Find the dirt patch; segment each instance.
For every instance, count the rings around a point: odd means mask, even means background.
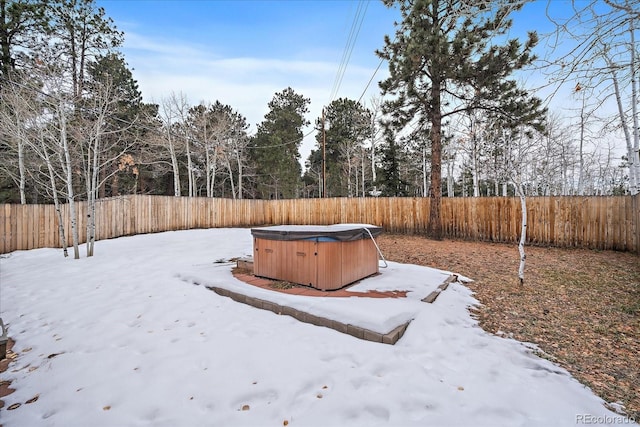
[[[629,416],[640,421],[640,280],[640,257],[634,254],[608,251],[528,247],[524,286],[520,285],[517,276],[519,257],[516,245],[445,240],[437,241],[418,236],[384,234],[376,239],[384,256],[391,261],[429,266],[459,273],[474,280],[469,286],[474,292],[481,305],[474,313],[486,331],[537,344],[546,357],[568,370],[578,380],[589,387],[607,402],[618,402],[624,405]]]
[[[12,350],[14,346],[14,342],[10,337],[7,342],[6,353],[6,358],[0,360],[0,374],[5,372],[8,368],[10,363],[15,359],[17,355]],[[0,383],[0,409],[4,408],[5,402],[1,399],[16,391],[11,387],[11,381],[2,380]]]

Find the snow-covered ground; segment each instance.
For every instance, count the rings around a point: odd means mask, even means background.
[[[274,294],[258,289],[247,290],[257,296],[383,332],[404,319],[414,318],[403,337],[394,346],[366,341],[242,304],[220,296],[203,286],[209,284],[238,290],[249,286],[231,276],[231,263],[220,262],[253,253],[249,229],[209,229],[151,234],[97,242],[94,258],[64,259],[60,250],[44,249],[11,253],[0,258],[0,311],[19,356],[2,376],[17,390],[6,397],[0,420],[5,427],[46,426],[370,426],[559,426],[630,423],[627,419],[604,408],[604,402],[560,368],[532,353],[531,346],[485,333],[470,315],[467,307],[476,303],[469,289],[455,282],[432,305],[419,301],[448,276],[448,272],[392,262],[379,276],[362,281],[355,289],[410,290],[407,299],[317,298]]]

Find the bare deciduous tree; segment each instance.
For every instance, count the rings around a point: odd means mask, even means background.
[[[551,81],[559,87],[563,84],[570,84],[577,91],[581,88],[589,88],[594,95],[590,98],[593,104],[592,109],[617,117],[626,147],[626,154],[629,171],[629,192],[636,195],[640,190],[640,135],[638,111],[637,46],[637,22],[640,18],[640,0],[634,0],[590,0],[583,2],[572,1],[573,15],[563,18],[555,18],[550,11],[548,15],[556,25],[556,30],[552,35],[551,50],[548,58]],[[563,50],[562,45],[567,45],[566,40],[571,40],[572,47],[568,52]]]

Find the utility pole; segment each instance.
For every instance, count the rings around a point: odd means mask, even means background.
[[[323,106],[322,113],[322,198],[326,197],[326,143],[325,122],[325,110]]]

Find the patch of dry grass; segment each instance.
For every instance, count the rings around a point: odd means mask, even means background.
[[[437,242],[423,237],[384,234],[376,239],[387,260],[423,265],[452,271],[474,279],[469,285],[481,305],[475,312],[483,328],[492,333],[502,332],[522,341],[535,343],[550,358],[608,402],[621,402],[625,407],[628,415],[638,420],[640,415],[640,257],[634,254],[608,251],[528,247],[524,286],[520,286],[517,275],[519,257],[516,245],[445,240]]]

